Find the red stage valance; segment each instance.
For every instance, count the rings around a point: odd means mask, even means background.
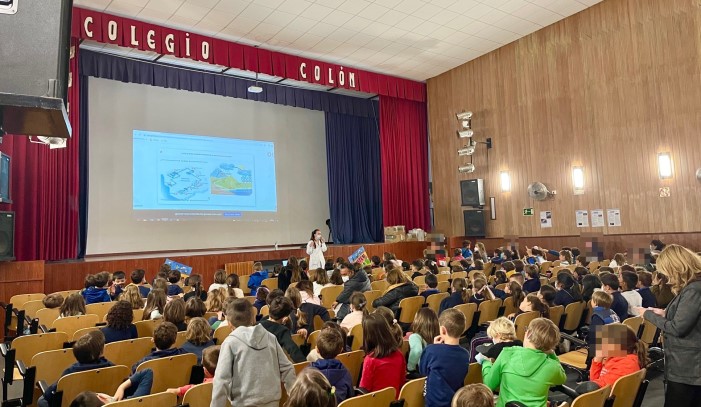
[[[416,101],[426,102],[426,89],[424,83],[396,77],[263,49],[157,25],[150,23],[112,15],[92,10],[74,8],[72,33],[74,37],[164,54],[240,69],[252,71],[296,80]]]

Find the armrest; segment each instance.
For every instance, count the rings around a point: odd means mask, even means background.
[[[45,382],[47,381],[41,380],[39,380],[36,385],[40,390],[43,393],[41,394],[45,394],[48,389],[51,386]]]
[[[50,329],[45,325],[44,324],[40,324],[38,329],[42,331],[42,333],[46,333],[50,331]]]
[[[558,325],[559,330],[562,331],[562,327],[563,327],[567,317],[567,313],[562,312],[564,313],[562,314],[559,322]]]
[[[364,395],[370,393],[368,390],[360,387],[356,387],[354,388],[355,392],[355,396]]]
[[[393,401],[389,404],[389,407],[404,407],[405,405],[405,401],[404,399],[401,399]]]
[[[566,339],[573,343],[574,344],[580,347],[588,347],[588,343],[587,342],[568,334],[561,332],[560,335],[562,339]]]
[[[527,407],[527,405],[523,403],[516,401],[510,401],[505,404],[505,407]]]
[[[107,322],[100,322],[95,324],[96,327],[102,327],[107,326]]]
[[[23,377],[26,376],[27,367],[26,366],[24,362],[20,360],[16,361],[16,364],[19,372]]]
[[[4,343],[0,343],[0,354],[4,357],[6,357],[9,350],[8,344],[3,342]]]

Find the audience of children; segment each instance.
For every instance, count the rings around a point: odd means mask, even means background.
[[[327,378],[329,383],[335,388],[335,394],[336,400],[339,404],[346,399],[354,396],[353,380],[350,373],[346,367],[336,357],[345,350],[344,338],[338,330],[334,329],[324,329],[319,334],[316,345],[316,349],[321,358],[311,363],[311,367],[317,369]]]
[[[435,338],[433,344],[426,347],[421,356],[419,368],[421,374],[426,376],[426,382],[424,390],[425,407],[449,407],[456,391],[462,387],[470,362],[469,352],[459,345],[460,338],[466,328],[466,320],[462,312],[454,309],[449,309],[440,314],[438,323],[440,332]]]
[[[227,320],[233,331],[222,343],[218,362],[213,381],[212,406],[224,406],[227,400],[234,406],[248,405],[266,407],[278,407],[281,396],[281,381],[284,385],[286,390],[290,395],[295,379],[294,368],[279,344],[277,338],[260,324],[256,324],[253,305],[247,299],[236,299],[228,305],[226,312]],[[251,372],[266,372],[263,374],[251,374]]]
[[[499,389],[498,407],[504,407],[509,401],[518,401],[529,406],[546,406],[550,387],[564,384],[566,380],[566,375],[554,351],[560,340],[560,333],[558,328],[550,319],[536,318],[528,326],[523,347],[514,346],[503,349],[496,361],[482,360],[482,372],[484,384],[493,390]]]
[[[105,337],[105,343],[109,343],[124,340],[133,339],[138,337],[136,326],[132,323],[134,318],[132,306],[128,301],[122,300],[118,301],[111,307],[106,316],[107,325],[100,329]]]
[[[407,366],[409,377],[413,378],[418,377],[418,367],[421,356],[427,345],[432,344],[434,340],[440,333],[439,324],[439,320],[435,312],[429,307],[419,309],[411,326],[412,333],[408,336],[409,348],[409,352]]]

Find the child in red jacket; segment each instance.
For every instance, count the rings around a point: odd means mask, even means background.
[[[579,384],[572,394],[570,389],[566,389],[565,393],[572,397],[599,389],[608,385],[612,386],[619,378],[636,372],[643,368],[648,363],[647,350],[647,345],[638,339],[636,334],[628,325],[618,324],[602,325],[597,333],[596,355],[593,360],[590,372],[590,381]]]

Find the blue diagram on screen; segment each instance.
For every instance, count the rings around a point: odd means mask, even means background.
[[[266,211],[273,212],[277,211],[274,146],[272,142],[163,133],[133,130],[133,210],[213,210],[226,211],[230,214],[236,211]]]

